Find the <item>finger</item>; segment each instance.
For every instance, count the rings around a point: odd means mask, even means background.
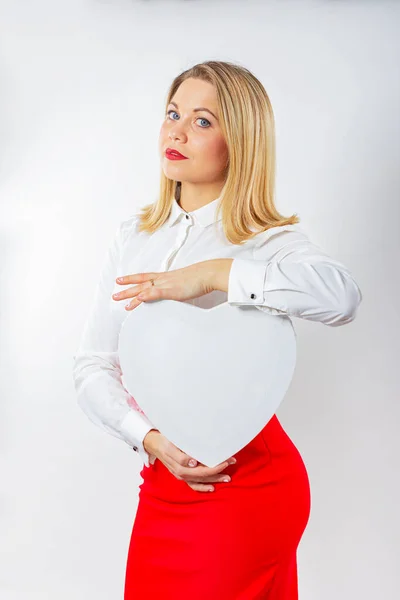
[[[204,484],[211,483],[230,482],[231,478],[230,474],[225,473],[221,473],[211,476],[206,476],[202,478],[192,477],[185,480],[188,483],[200,483]]]
[[[233,464],[237,462],[235,457],[231,457],[224,461],[218,464],[214,467],[208,467],[202,463],[195,460],[178,448],[172,444],[172,448],[170,448],[170,454],[172,458],[182,466],[190,469],[191,473],[195,467],[196,473],[200,472],[198,471],[201,467],[208,472],[207,473],[211,475],[217,473],[226,468],[231,464]],[[189,464],[194,461],[193,465]]]
[[[155,289],[150,285],[144,288],[141,286],[137,286],[138,289],[135,294],[132,301],[128,303],[125,307],[128,310],[132,308],[136,308],[140,303],[147,301],[158,300],[161,296],[161,291],[159,288]]]
[[[135,298],[132,300],[127,304],[124,307],[126,311],[130,311],[134,309],[139,306],[142,302],[136,298]]]
[[[209,471],[202,473],[196,469],[192,469],[191,473],[188,475],[179,476],[185,481],[188,482],[192,481],[193,482],[201,483],[214,482],[221,482],[230,481],[230,476],[228,473],[220,472],[212,474]]]
[[[214,480],[213,477],[218,477],[221,471],[222,471],[229,466],[229,462],[225,462],[213,468],[210,468],[204,465],[200,465],[196,467],[187,467],[179,466],[177,469],[177,473],[183,480],[188,481],[192,481],[201,482],[205,480]]]
[[[231,457],[225,461],[211,468],[197,462],[198,466],[190,466],[190,461],[195,460],[180,449],[171,442],[169,442],[167,451],[172,460],[177,464],[174,470],[177,472],[178,477],[186,481],[193,480],[200,481],[205,477],[211,477],[218,474],[223,470],[236,461],[235,457]]]
[[[143,289],[142,286],[138,285],[137,286],[128,288],[120,292],[115,293],[112,297],[116,300],[121,300],[134,297]]]
[[[211,492],[215,490],[214,486],[206,485],[208,484],[192,483],[188,482],[189,488],[190,486],[193,490],[201,492]]]
[[[118,277],[115,283],[124,285],[129,284],[139,283],[143,283],[151,279],[154,279],[159,273],[135,273],[137,274],[132,274],[124,276]]]
[[[150,301],[160,299],[163,297],[163,290],[154,286],[150,284],[150,286],[145,288],[146,289],[141,290],[137,297],[139,301]]]
[[[212,483],[229,483],[231,480],[230,476],[218,476],[220,477],[215,476],[215,477],[208,479],[207,482],[187,481],[186,483],[193,489],[197,491],[214,491],[215,487]]]

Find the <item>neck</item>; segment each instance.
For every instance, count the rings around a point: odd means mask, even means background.
[[[206,186],[194,185],[183,181],[181,185],[180,198],[178,203],[183,210],[187,212],[193,211],[211,202],[220,196],[224,183],[225,182],[215,182]]]

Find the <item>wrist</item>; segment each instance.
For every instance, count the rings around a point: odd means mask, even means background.
[[[213,259],[209,261],[209,270],[208,281],[212,290],[217,290],[226,292],[228,291],[229,275],[231,267],[233,260],[232,258],[221,258],[219,259]]]
[[[143,446],[146,451],[150,454],[154,454],[155,447],[156,441],[155,441],[159,435],[161,435],[160,431],[154,428],[153,428],[146,434],[143,440]]]

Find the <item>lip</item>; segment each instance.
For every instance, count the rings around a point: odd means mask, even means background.
[[[186,157],[176,150],[171,148],[167,148],[165,152],[165,155],[168,159],[173,160],[178,160],[187,159],[187,157]]]

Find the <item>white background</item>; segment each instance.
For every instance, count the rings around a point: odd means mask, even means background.
[[[168,86],[177,74],[197,62],[212,59],[234,61],[247,67],[262,81],[271,99],[276,116],[278,161],[277,204],[282,214],[298,213],[310,237],[352,270],[364,296],[355,322],[338,329],[294,319],[298,340],[298,360],[295,377],[277,416],[303,456],[312,486],[312,513],[298,550],[300,600],[393,600],[398,597],[399,508],[399,258],[399,41],[400,4],[382,1],[266,1],[0,0],[0,391],[1,397],[0,596],[6,600],[99,600],[122,599],[127,549],[137,505],[140,459],[126,444],[94,427],[76,404],[71,373],[74,355],[105,252],[119,222],[157,197],[160,165],[157,144]]]

